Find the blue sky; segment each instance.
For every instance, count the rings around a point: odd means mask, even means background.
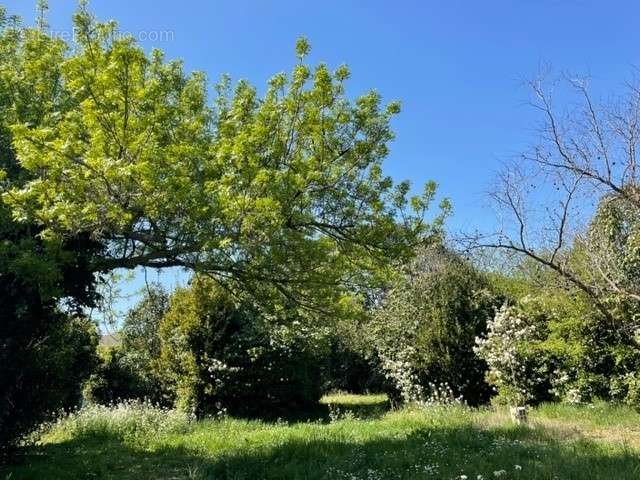
[[[261,87],[273,73],[289,70],[295,60],[294,45],[296,37],[307,36],[313,46],[310,62],[325,62],[333,67],[346,62],[353,72],[347,92],[354,96],[375,87],[387,100],[402,100],[403,111],[393,124],[396,135],[385,169],[397,179],[409,178],[416,186],[431,178],[439,182],[441,194],[452,199],[455,213],[449,225],[454,231],[469,224],[486,227],[493,221],[484,194],[501,162],[531,143],[537,114],[525,104],[529,96],[522,80],[533,77],[543,65],[551,65],[555,70],[592,75],[595,92],[605,94],[619,90],[640,62],[637,33],[640,3],[633,1],[562,0],[408,1],[305,1],[105,0],[92,0],[91,7],[99,19],[118,19],[122,29],[133,33],[171,32],[168,39],[141,42],[146,46],[163,48],[169,58],[182,58],[188,70],[204,70],[214,82],[223,72],[235,79],[244,78]],[[51,0],[49,22],[53,31],[69,30],[75,0]],[[33,21],[35,0],[0,0],[13,13],[19,14],[29,23]]]

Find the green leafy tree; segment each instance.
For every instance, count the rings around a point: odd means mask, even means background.
[[[19,163],[32,176],[26,183],[6,189],[3,197],[17,220],[38,222],[49,239],[86,231],[110,244],[109,253],[94,264],[97,271],[139,266],[192,268],[248,292],[275,292],[299,304],[327,307],[346,290],[379,283],[389,272],[390,261],[406,256],[435,227],[424,222],[424,215],[435,193],[435,185],[429,182],[422,195],[408,199],[409,183],[394,184],[380,169],[393,136],[389,120],[400,111],[397,102],[384,106],[378,93],[370,92],[352,102],[344,91],[349,72],[344,65],[332,72],[324,63],[312,69],[304,60],[310,48],[306,40],[299,40],[295,49],[299,60],[290,75],[276,74],[262,96],[245,80],[232,87],[226,77],[216,87],[216,95],[210,102],[204,73],[185,74],[179,61],[166,62],[160,50],[147,55],[132,38],[118,36],[116,23],[97,23],[83,5],[75,16],[78,42],[71,54],[60,57],[66,46],[57,41],[55,66],[43,61],[37,66],[45,75],[57,72],[58,101],[36,121],[18,119],[10,126]]]
[[[141,377],[148,397],[155,402],[163,402],[158,364],[161,352],[160,326],[169,308],[169,294],[159,285],[151,285],[145,289],[142,299],[127,314],[120,332],[122,340],[122,348],[132,369]]]
[[[95,301],[93,261],[102,250],[101,244],[80,231],[64,238],[48,239],[41,238],[42,226],[31,222],[17,222],[4,200],[0,200],[0,336],[0,454],[16,446],[21,437],[56,410],[74,406],[79,399],[80,385],[95,363],[96,327],[82,317],[82,307],[92,305]],[[17,19],[8,17],[4,8],[0,7],[0,189],[4,192],[23,186],[35,177],[17,162],[11,125],[18,123],[41,124],[41,120],[66,103],[59,87],[59,66],[64,58],[65,46],[37,29],[23,29]]]
[[[35,308],[27,317],[52,326],[62,303],[88,307],[95,299],[95,274],[119,268],[184,266],[213,277],[230,289],[258,295],[276,311],[295,305],[318,309],[344,305],[345,294],[381,284],[390,275],[392,262],[411,254],[412,248],[440,226],[440,217],[429,226],[423,217],[435,194],[435,184],[427,184],[422,195],[408,199],[409,183],[394,185],[380,167],[393,137],[389,123],[400,107],[395,103],[385,106],[374,91],[353,101],[345,94],[346,66],[331,72],[324,64],[312,69],[304,61],[310,47],[304,39],[297,43],[298,62],[290,75],[278,74],[271,80],[264,96],[244,80],[232,89],[228,78],[217,84],[215,98],[208,99],[206,77],[201,73],[185,74],[180,62],[167,62],[159,50],[147,55],[133,39],[117,35],[116,23],[97,23],[83,2],[74,18],[78,41],[73,46],[46,34],[46,2],[41,2],[37,28],[26,28],[0,8],[0,219],[3,233],[0,257],[5,313],[12,322],[23,321],[24,308]],[[13,345],[20,352],[48,337],[38,325],[25,326],[20,342],[9,327],[1,345]],[[40,418],[45,405],[33,412],[33,420]],[[15,379],[9,375],[3,380],[10,385]]]

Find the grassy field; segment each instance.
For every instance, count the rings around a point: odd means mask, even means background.
[[[17,465],[0,470],[0,479],[252,479],[347,479],[351,480],[402,479],[559,479],[640,479],[640,416],[631,410],[603,405],[576,407],[553,405],[544,406],[532,412],[529,426],[519,427],[512,425],[505,411],[475,411],[457,407],[437,407],[426,410],[409,409],[388,412],[385,396],[331,396],[324,399],[325,410],[316,418],[293,422],[264,422],[233,419],[214,419],[190,423],[176,413],[155,411],[138,407],[124,407],[110,410],[97,408],[60,422],[42,437],[41,444],[27,449]]]

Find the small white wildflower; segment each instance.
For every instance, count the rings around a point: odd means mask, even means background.
[[[498,470],[493,472],[494,477],[499,477],[503,476],[507,474],[506,470]]]

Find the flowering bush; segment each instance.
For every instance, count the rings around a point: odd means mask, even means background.
[[[544,339],[544,327],[536,323],[536,317],[524,315],[519,307],[503,305],[488,324],[486,337],[476,337],[476,347],[474,352],[488,364],[487,380],[498,390],[498,403],[506,403],[520,405],[540,400],[538,392],[548,390],[548,366],[545,361],[536,355],[536,345]]]
[[[385,376],[396,389],[402,401],[406,403],[413,403],[422,402],[425,397],[425,392],[410,360],[411,355],[413,348],[408,346],[395,352],[389,352],[388,356],[383,353],[380,354],[381,360],[381,366]]]
[[[496,301],[484,277],[465,261],[442,247],[434,247],[420,253],[417,258],[407,269],[406,273],[385,296],[381,307],[375,311],[370,333],[385,376],[394,387],[399,398],[404,401],[426,403],[430,398],[443,400],[443,387],[447,398],[464,398],[469,404],[476,405],[484,403],[489,400],[490,390],[484,378],[486,364],[473,353],[475,337],[483,333],[487,322],[493,315]]]
[[[630,302],[611,301],[614,316],[610,320],[595,310],[589,299],[575,292],[570,295],[557,288],[543,288],[520,284],[518,291],[506,292],[508,297],[517,299],[509,306],[504,306],[489,324],[488,334],[477,339],[476,353],[489,364],[488,380],[499,392],[498,402],[515,403],[536,403],[553,400],[574,404],[591,402],[597,399],[618,401],[634,406],[637,401],[635,374],[640,368],[640,340],[635,337],[633,327],[640,318],[640,307]],[[552,277],[536,283],[554,285]],[[518,286],[517,280],[512,279],[513,285]]]
[[[190,418],[185,414],[178,411],[154,406],[147,402],[133,401],[126,401],[110,406],[94,404],[88,405],[77,411],[60,417],[54,422],[43,426],[41,432],[42,438],[61,441],[85,437],[98,437],[105,436],[114,437],[124,441],[137,442],[148,441],[149,437],[169,433],[182,433],[189,429]]]
[[[625,374],[616,376],[611,379],[611,393],[613,398],[634,408],[640,411],[640,372],[629,372]]]

